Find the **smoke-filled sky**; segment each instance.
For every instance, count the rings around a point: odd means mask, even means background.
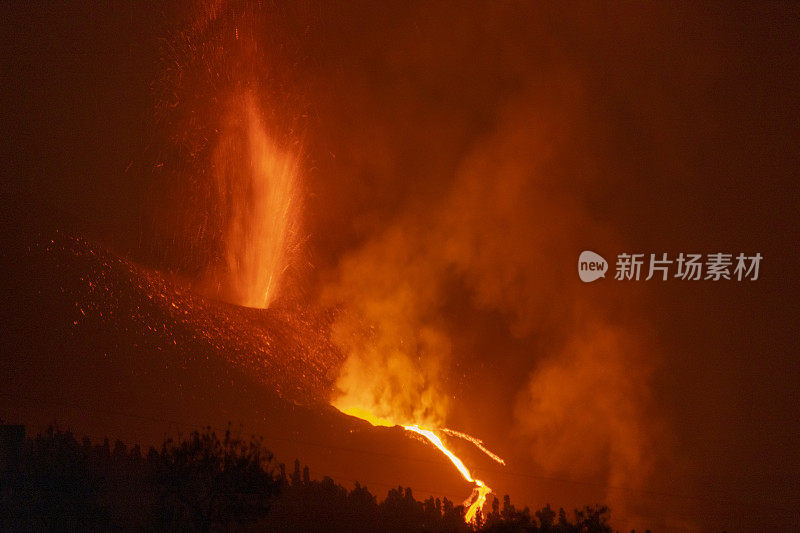
[[[167,9],[137,4],[2,5],[3,186],[8,195],[58,208],[83,221],[94,237],[146,265],[199,280],[224,235],[203,208],[215,183],[199,171],[225,113],[228,92],[256,92],[268,135],[298,158],[302,228],[282,290],[285,297],[310,308],[337,309],[330,340],[346,357],[330,399],[343,406],[358,405],[405,423],[443,424],[477,435],[529,477],[497,477],[493,484],[532,505],[561,500],[570,505],[607,501],[630,524],[709,529],[796,526],[800,475],[800,367],[797,348],[798,146],[800,9],[792,4],[683,5],[581,4],[533,7],[515,3],[300,3],[287,6],[209,3],[207,12],[187,2]],[[659,281],[581,283],[574,268],[582,250],[594,250],[613,262],[618,253],[762,253],[761,277],[755,282]],[[211,33],[232,28],[259,45],[234,59],[202,46]]]

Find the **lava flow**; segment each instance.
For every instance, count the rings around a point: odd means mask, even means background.
[[[340,410],[344,413],[364,420],[375,426],[399,427],[424,437],[443,453],[453,464],[465,480],[474,484],[473,491],[463,503],[466,509],[464,518],[466,523],[474,523],[477,511],[482,508],[487,496],[493,490],[481,480],[473,477],[471,473],[459,457],[446,447],[441,438],[436,431],[461,438],[474,444],[483,452],[493,460],[505,466],[505,461],[484,447],[481,440],[464,433],[445,428],[433,429],[423,428],[416,424],[410,425],[395,424],[387,419],[376,416],[366,409],[356,407]]]

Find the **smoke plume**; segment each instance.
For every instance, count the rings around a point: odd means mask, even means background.
[[[502,339],[482,339],[473,356],[452,351],[458,338],[467,334],[460,322],[466,315],[497,312],[506,324],[503,335],[528,348],[527,362],[515,363],[527,376],[514,391],[473,389],[486,394],[508,427],[504,430],[476,425],[471,431],[485,438],[499,431],[522,446],[539,471],[615,486],[642,487],[652,467],[647,453],[661,426],[651,412],[648,381],[654,360],[638,317],[640,308],[636,294],[578,282],[575,266],[579,252],[588,248],[604,253],[617,251],[619,240],[592,212],[591,201],[601,177],[594,162],[603,146],[593,135],[590,100],[578,76],[567,71],[549,72],[546,83],[532,83],[498,110],[493,131],[476,141],[454,170],[445,195],[414,199],[383,231],[346,255],[324,293],[326,303],[341,307],[331,338],[348,357],[337,379],[333,402],[339,409],[362,408],[393,422],[443,424],[466,407],[450,399],[463,394],[457,373],[473,374],[475,381],[515,382],[507,370],[493,364]],[[459,292],[467,305],[450,314],[443,311]],[[617,497],[609,492],[606,496],[620,507]]]

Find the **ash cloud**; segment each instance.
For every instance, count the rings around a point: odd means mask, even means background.
[[[520,455],[517,464],[535,465],[536,471],[596,482],[600,486],[644,487],[652,470],[652,445],[665,429],[652,407],[648,382],[657,357],[647,345],[646,328],[638,317],[643,306],[635,291],[614,292],[608,285],[588,287],[579,282],[573,264],[586,246],[611,251],[620,245],[619,237],[591,212],[591,198],[602,178],[596,160],[604,148],[595,135],[590,96],[576,71],[548,69],[542,81],[531,82],[497,109],[493,128],[475,140],[453,169],[444,194],[413,199],[383,230],[346,254],[324,292],[324,303],[341,308],[331,338],[348,357],[338,377],[332,403],[340,407],[360,406],[392,421],[440,425],[472,419],[471,431],[482,438],[509,438]],[[487,312],[502,316],[501,338],[477,336],[467,354],[453,349],[468,333],[463,325]],[[513,369],[526,377],[509,390],[509,369],[493,364],[504,357],[497,349],[510,341],[518,346]],[[470,394],[494,406],[500,419],[468,414]],[[623,509],[629,497],[601,490],[617,509]],[[481,385],[484,378],[507,387]],[[455,310],[447,304],[455,299],[463,303]]]

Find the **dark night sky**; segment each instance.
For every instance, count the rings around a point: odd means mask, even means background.
[[[642,476],[627,510],[665,528],[758,529],[747,515],[786,531],[797,526],[800,476],[800,367],[797,336],[800,227],[798,181],[800,8],[790,3],[699,4],[694,6],[581,4],[533,9],[514,4],[302,4],[267,8],[266,78],[279,134],[303,138],[304,261],[311,264],[292,279],[301,304],[316,307],[332,295],[345,307],[375,301],[374,288],[388,282],[371,271],[413,284],[410,326],[430,325],[449,342],[453,377],[445,384],[453,405],[447,418],[516,459],[522,471],[614,485]],[[158,9],[135,3],[1,3],[2,136],[0,162],[4,202],[32,204],[42,212],[76,221],[88,236],[148,267],[193,275],[195,250],[161,214],[164,200],[190,194],[155,165],[171,165],[164,119],[158,112],[166,43],[186,24],[190,3]],[[579,251],[594,248],[608,258],[622,252],[762,253],[761,278],[754,282],[601,282],[583,286],[573,274]],[[553,407],[537,396],[550,380],[565,376],[581,391],[591,376],[607,371],[613,429],[599,437],[584,435],[579,414],[584,392],[562,392],[563,405]],[[535,439],[548,431],[526,417],[537,409],[546,416],[575,418],[577,427],[564,441],[582,441],[590,452],[555,438],[547,447]],[[529,498],[604,498],[604,494],[553,486],[522,490],[523,481],[502,480]],[[592,356],[607,341],[631,352],[610,362]],[[95,398],[102,398],[117,369],[97,378]],[[6,231],[13,232],[20,210],[4,209]],[[731,502],[748,502],[729,518],[719,518]],[[703,495],[702,503],[672,498],[680,494]],[[596,456],[608,462],[596,468],[582,465]],[[85,431],[107,432],[100,418]],[[687,519],[657,522],[669,514]],[[43,408],[35,423],[52,416]],[[179,216],[192,204],[176,204]]]

